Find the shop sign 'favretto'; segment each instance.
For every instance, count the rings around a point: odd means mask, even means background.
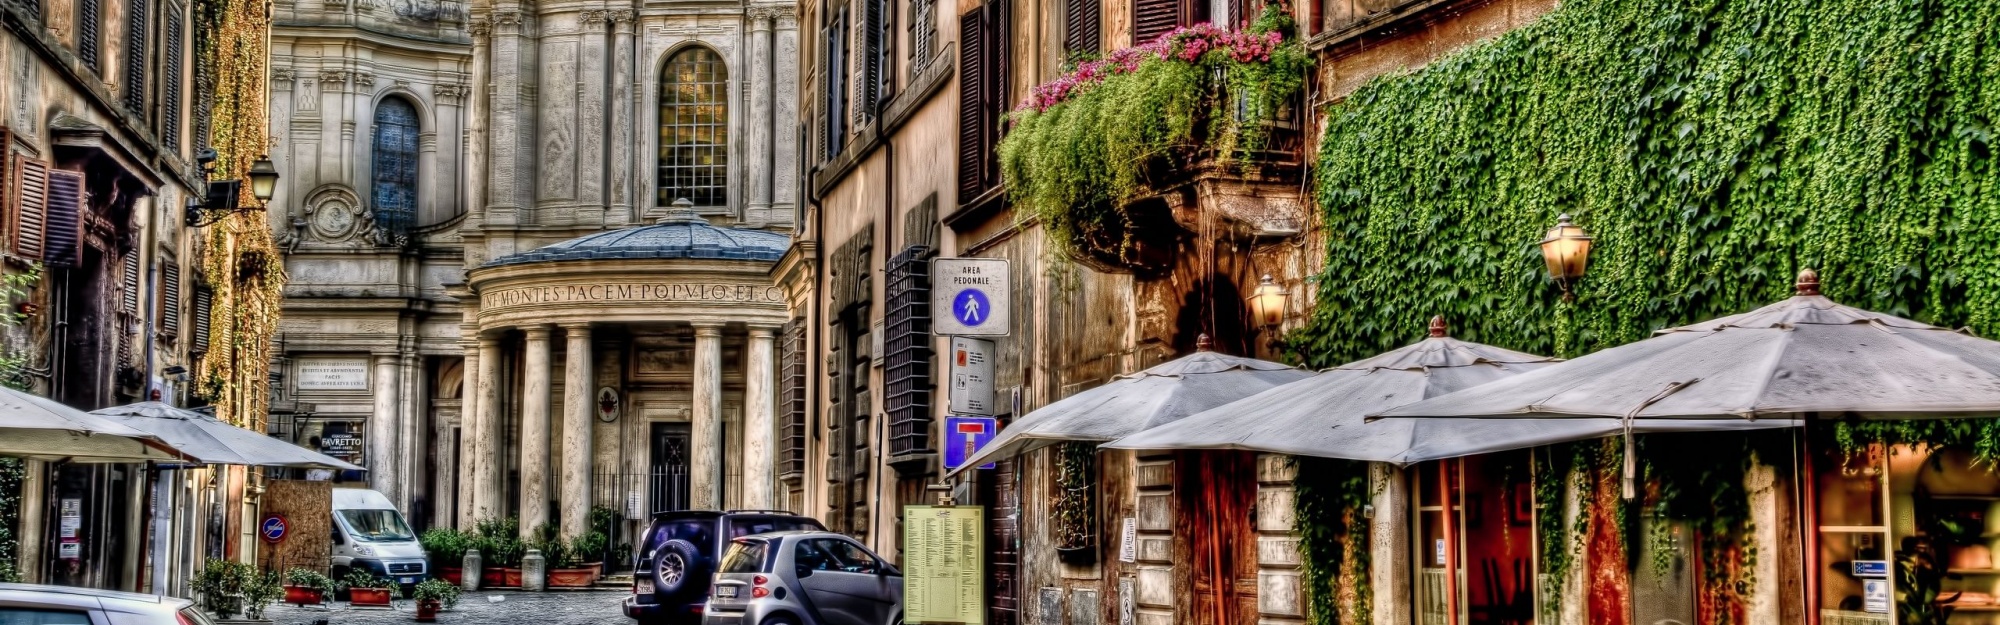
[[[534,305],[592,303],[697,302],[736,303],[783,303],[783,291],[779,287],[749,284],[637,282],[542,286],[502,287],[483,292],[479,296],[482,309],[495,310]]]

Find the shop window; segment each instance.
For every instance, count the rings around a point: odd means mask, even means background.
[[[685,197],[701,208],[727,205],[728,123],[727,96],[728,72],[722,58],[711,48],[693,46],[674,54],[663,68],[659,97],[659,143],[656,206],[669,206],[677,199]]]
[[[1848,454],[1826,437],[1818,437],[1812,457],[1814,531],[1809,553],[1820,572],[1811,596],[1823,625],[1872,625],[1893,623],[1993,623],[2000,614],[2000,567],[1994,562],[1993,549],[2000,544],[2000,527],[1993,522],[2000,513],[2000,484],[1967,448],[1872,444]]]
[[[420,126],[416,109],[409,101],[399,97],[388,97],[379,102],[374,116],[372,166],[373,189],[372,198],[374,220],[378,226],[395,233],[406,233],[414,226],[417,206],[418,164],[418,138]]]
[[[1533,551],[1538,542],[1534,529],[1533,481],[1529,453],[1508,452],[1421,464],[1413,470],[1418,538],[1418,622],[1422,625],[1445,625],[1449,623],[1534,623],[1536,576]]]

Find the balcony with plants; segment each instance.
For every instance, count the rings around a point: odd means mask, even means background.
[[[1298,102],[1312,63],[1297,37],[1292,18],[1274,3],[1254,22],[1234,31],[1207,24],[1179,28],[1149,43],[1073,63],[1060,77],[1038,86],[1008,117],[1005,135],[998,145],[1000,168],[1012,205],[1047,228],[1058,255],[1102,268],[1143,272],[1166,270],[1172,263],[1178,238],[1219,225],[1262,235],[1296,230],[1303,213],[1300,198],[1301,149]],[[1203,211],[1212,211],[1225,219],[1208,220]]]

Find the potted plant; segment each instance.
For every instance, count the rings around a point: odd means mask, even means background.
[[[415,620],[421,622],[434,622],[439,611],[451,609],[456,604],[460,591],[459,586],[440,579],[432,578],[419,583],[414,587],[414,598],[417,603],[415,616]]]
[[[248,564],[243,565],[248,572],[243,588],[242,601],[246,616],[251,620],[264,620],[264,609],[285,594],[280,575],[274,571],[257,571]]]
[[[334,591],[335,582],[330,578],[316,571],[302,568],[292,568],[285,573],[284,602],[300,606],[311,605],[324,605],[329,603]]]
[[[201,570],[197,571],[192,582],[192,590],[200,595],[203,608],[220,619],[231,619],[243,610],[245,586],[249,585],[253,571],[249,565],[224,559],[208,558]]]
[[[558,536],[551,535],[544,539],[538,546],[549,564],[547,576],[548,586],[572,588],[587,587],[593,582],[593,570],[581,567],[582,563],[578,552],[574,550],[572,544],[563,540]],[[556,533],[551,529],[550,534]]]
[[[340,586],[348,592],[350,605],[358,607],[391,607],[395,586],[390,580],[377,578],[368,570],[357,569],[352,571],[340,581]]]
[[[571,543],[568,551],[579,562],[578,566],[590,571],[591,583],[595,583],[603,574],[603,557],[611,539],[606,533],[596,530],[590,530],[576,537]]]
[[[462,583],[462,563],[466,550],[472,543],[472,535],[450,527],[437,527],[426,531],[419,539],[420,544],[436,567],[437,576],[453,584]]]
[[[475,529],[479,537],[475,541],[483,559],[481,587],[521,587],[521,573],[519,568],[526,549],[519,537],[519,524],[516,518],[480,520]]]

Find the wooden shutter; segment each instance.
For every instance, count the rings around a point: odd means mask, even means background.
[[[1098,52],[1101,44],[1101,11],[1100,0],[1066,0],[1065,23],[1065,50],[1072,54],[1094,54]],[[1235,3],[1241,0],[1230,0]]]
[[[46,244],[46,226],[48,198],[49,170],[45,162],[25,157],[15,157],[14,181],[12,198],[15,204],[10,220],[14,250],[17,255],[31,260],[42,259]]]
[[[84,178],[81,173],[63,170],[49,170],[46,210],[46,244],[42,258],[49,265],[55,267],[74,267],[80,265],[82,247],[84,198]]]
[[[162,110],[159,120],[159,133],[163,146],[170,152],[178,154],[180,149],[181,129],[181,104],[184,48],[183,43],[183,17],[179,8],[169,5],[165,20],[164,45],[161,78],[161,100]]]
[[[833,85],[832,72],[836,71],[831,64],[834,31],[830,22],[820,29],[819,46],[816,69],[820,96],[814,106],[814,128],[817,137],[814,164],[824,163],[831,158],[832,133],[830,111]]]
[[[127,13],[127,31],[121,44],[125,53],[125,84],[121,86],[122,101],[128,109],[145,119],[145,101],[149,19],[148,14],[148,0],[128,0]]]
[[[862,14],[860,56],[857,68],[859,75],[855,114],[858,127],[863,121],[874,118],[883,92],[881,85],[883,76],[884,24],[885,12],[883,8],[884,0],[860,0],[863,4]]]
[[[77,55],[92,72],[101,72],[100,56],[101,36],[101,0],[79,0]]]
[[[191,355],[199,355],[205,353],[209,345],[213,294],[210,289],[198,286],[194,292],[191,305],[190,315],[192,326],[192,333],[189,351]]]
[[[983,140],[985,136],[984,93],[986,67],[985,10],[983,6],[961,15],[959,21],[960,67],[959,78],[960,97],[958,161],[959,191],[958,196],[961,204],[971,201],[983,191]]]
[[[805,443],[807,435],[807,387],[804,318],[794,318],[782,329],[779,368],[779,438],[777,460],[777,471],[781,478],[794,482],[802,477],[806,469]]]
[[[162,261],[160,290],[158,299],[157,326],[161,335],[168,338],[177,337],[181,324],[181,313],[180,302],[182,278],[179,265],[172,261]]]
[[[1149,43],[1161,36],[1171,32],[1181,24],[1182,12],[1179,0],[1133,0],[1133,39],[1135,44]]]
[[[912,16],[909,28],[912,43],[910,55],[910,67],[909,74],[912,79],[926,68],[932,57],[936,54],[935,41],[937,35],[935,14],[936,0],[913,0],[911,7]]]
[[[140,263],[139,254],[136,250],[125,253],[122,261],[120,287],[121,291],[121,312],[135,317],[139,314],[140,300],[139,294],[140,286]]]

